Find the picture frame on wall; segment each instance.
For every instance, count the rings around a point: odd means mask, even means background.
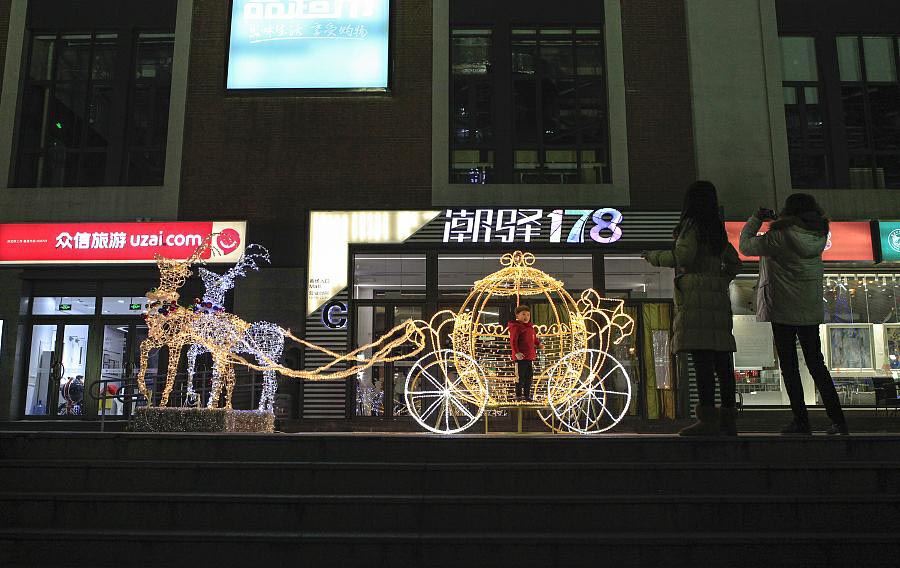
[[[869,324],[828,324],[826,328],[826,353],[829,368],[833,370],[874,370],[874,341],[873,326]]]
[[[891,371],[900,371],[900,324],[884,324],[885,350],[885,363]]]

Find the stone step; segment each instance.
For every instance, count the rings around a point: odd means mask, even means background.
[[[810,437],[764,436],[694,439],[657,435],[557,436],[477,435],[443,437],[430,435],[338,434],[225,435],[221,434],[150,434],[19,432],[0,432],[0,459],[45,459],[49,456],[63,460],[141,460],[248,461],[347,462],[382,462],[386,460],[423,463],[484,462],[582,463],[602,461],[610,463],[628,462],[680,463],[689,462],[746,463],[796,463],[862,461],[867,462],[900,463],[900,437],[885,435],[863,435],[844,437],[814,436]]]
[[[409,496],[385,495],[280,495],[175,493],[148,495],[113,493],[80,493],[67,496],[41,493],[0,493],[0,527],[11,529],[54,529],[137,530],[153,525],[175,530],[203,530],[308,531],[362,533],[369,531],[435,533],[476,532],[507,533],[552,532],[567,534],[599,531],[623,532],[639,530],[650,532],[748,530],[758,533],[774,533],[802,528],[808,531],[831,531],[837,522],[846,527],[869,527],[875,519],[882,526],[895,526],[900,519],[900,494],[876,495],[630,495],[625,492],[621,495],[525,496],[458,495]]]
[[[602,530],[573,534],[539,532],[514,534],[483,532],[440,534],[369,532],[365,533],[266,531],[169,531],[150,526],[137,530],[40,530],[0,529],[0,548],[7,556],[4,568],[44,566],[140,567],[182,565],[202,566],[273,565],[364,567],[381,566],[425,566],[439,568],[457,568],[469,566],[564,567],[599,566],[689,566],[743,568],[766,566],[813,566],[820,568],[853,566],[895,567],[900,553],[900,541],[890,529],[761,533],[753,530],[712,533],[683,531],[663,533],[644,531],[613,532]]]
[[[746,463],[590,463],[430,463],[342,462],[142,461],[0,460],[0,476],[6,488],[70,495],[72,488],[89,493],[128,489],[141,494],[174,492],[282,494],[375,494],[418,495],[475,493],[485,495],[616,495],[627,489],[630,494],[735,493],[748,495],[776,493],[806,495],[894,493],[900,489],[900,469],[895,464],[874,462],[823,462],[778,464]]]

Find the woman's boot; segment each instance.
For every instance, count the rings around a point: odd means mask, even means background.
[[[725,436],[737,436],[738,433],[736,425],[737,409],[733,407],[729,408],[723,407],[719,409],[720,413],[720,433]]]
[[[705,406],[697,405],[695,409],[698,422],[686,428],[682,429],[679,433],[680,436],[717,436],[720,434],[719,413],[717,408],[713,406]]]

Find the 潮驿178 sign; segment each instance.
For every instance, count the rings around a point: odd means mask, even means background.
[[[612,208],[595,209],[556,209],[549,211],[541,209],[466,209],[445,211],[443,243],[526,243],[539,242],[581,244],[587,243],[610,244],[619,241],[623,235],[621,225],[623,218],[622,212]]]
[[[31,224],[0,224],[0,264],[30,265],[35,264],[87,264],[154,263],[156,253],[169,258],[188,258],[209,234],[214,235],[210,248],[203,253],[203,260],[215,263],[235,263],[242,254],[246,237],[246,221],[207,221],[202,222],[122,222]]]

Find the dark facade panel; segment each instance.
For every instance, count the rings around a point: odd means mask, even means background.
[[[633,209],[650,210],[680,209],[684,190],[697,176],[695,160],[689,62],[684,3],[654,0],[629,0],[622,3],[623,40],[631,204]]]
[[[138,25],[144,28],[172,28],[176,22],[177,0],[30,0],[28,8],[28,26],[32,29],[95,29],[100,25],[107,25],[111,29],[125,28]]]
[[[897,33],[900,29],[900,2],[894,0],[777,0],[778,25],[780,33],[809,33],[829,31],[836,32],[881,34],[886,33]]]
[[[229,3],[221,0],[195,0],[194,11],[180,207],[183,217],[243,218],[252,221],[297,220],[309,209],[388,208],[429,209],[431,198],[431,6],[429,2],[398,0],[392,1],[392,42],[393,86],[388,94],[348,93],[328,97],[300,90],[250,94],[225,91],[225,77]]]

